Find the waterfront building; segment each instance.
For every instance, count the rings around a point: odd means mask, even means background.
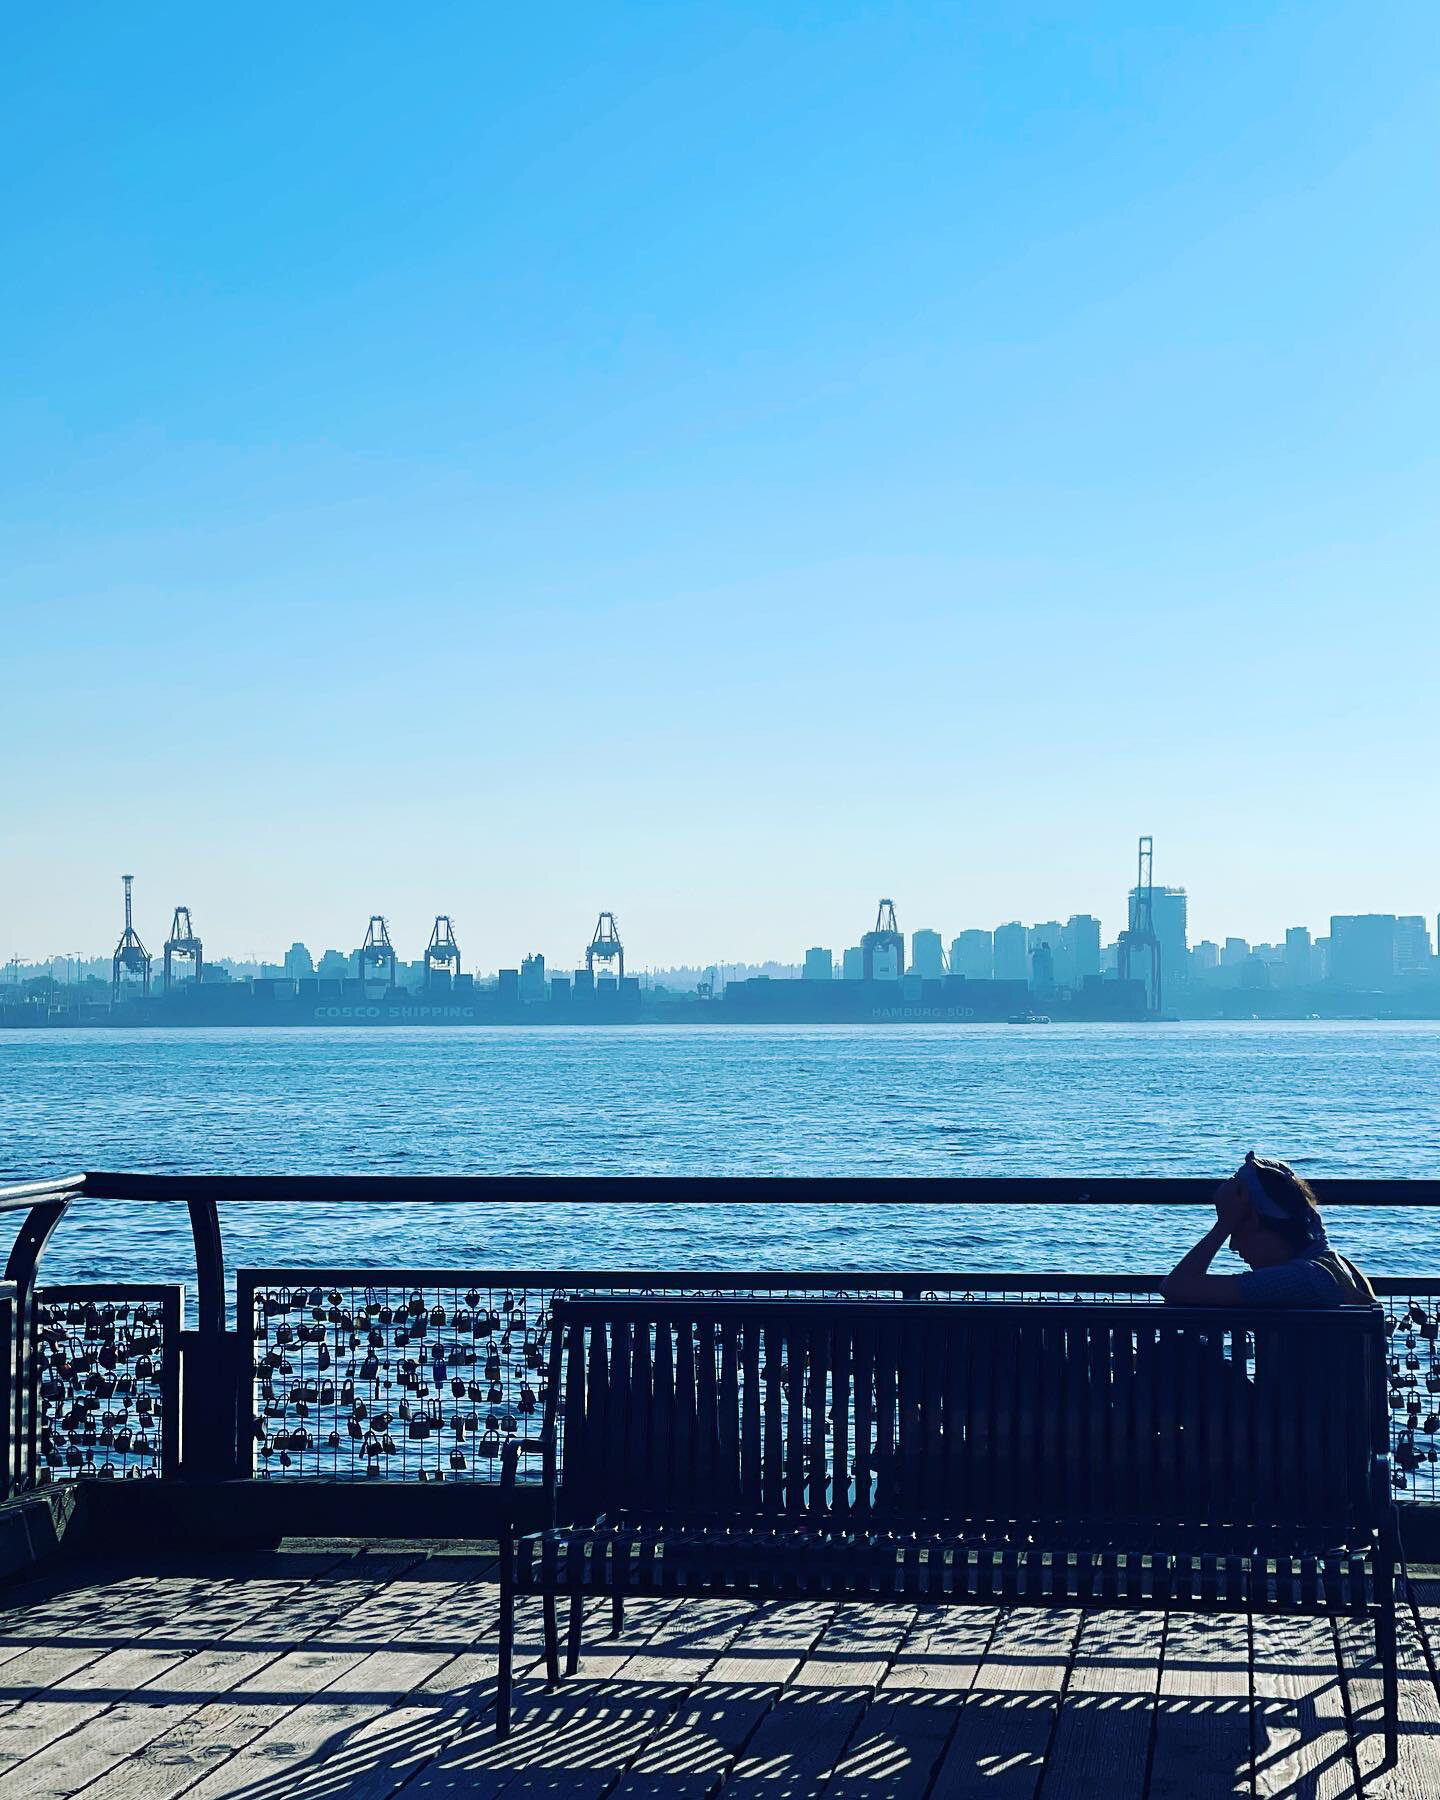
[[[1342,987],[1366,989],[1386,984],[1393,979],[1398,967],[1398,921],[1395,915],[1333,915],[1330,922],[1330,978]]]
[[[950,973],[971,979],[990,980],[994,974],[994,950],[992,933],[988,930],[965,929],[953,940],[950,949]]]
[[[994,977],[998,980],[1013,980],[1028,982],[1030,976],[1027,935],[1025,927],[1016,920],[997,927],[994,936]]]
[[[1031,985],[1039,993],[1052,993],[1056,986],[1055,960],[1051,945],[1047,940],[1042,939],[1036,943],[1031,955]]]
[[[1401,974],[1428,973],[1431,958],[1431,942],[1424,917],[1416,915],[1402,915],[1397,919],[1396,934],[1396,971]]]
[[[863,952],[860,946],[852,946],[844,949],[842,956],[842,980],[859,980],[863,978]]]
[[[1220,964],[1222,968],[1238,971],[1248,961],[1250,954],[1250,947],[1247,940],[1241,937],[1227,936],[1221,951]]]
[[[315,973],[322,978],[331,979],[342,979],[351,973],[351,960],[346,954],[332,948],[324,951],[320,958]]]
[[[1202,940],[1191,948],[1187,961],[1189,977],[1192,982],[1212,983],[1219,971],[1221,960],[1220,946],[1212,940]]]
[[[834,975],[833,955],[830,949],[822,947],[812,947],[806,950],[801,978],[809,980],[832,980]]]
[[[1035,953],[1042,946],[1048,949],[1050,956],[1050,986],[1073,986],[1070,970],[1069,947],[1063,926],[1056,920],[1033,925],[1027,933],[1027,947],[1030,955],[1032,982],[1035,978]]]
[[[1101,921],[1091,914],[1071,915],[1064,930],[1069,953],[1069,972],[1072,985],[1080,988],[1087,980],[1098,978],[1101,972]]]
[[[922,980],[942,980],[945,973],[943,943],[940,933],[932,929],[922,928],[911,933],[910,967]]]
[[[1300,987],[1307,986],[1312,979],[1312,950],[1311,935],[1307,927],[1295,926],[1286,929],[1284,952],[1284,966],[1289,985]]]
[[[303,942],[295,941],[286,953],[283,962],[283,974],[290,979],[295,980],[311,977],[316,972],[311,954]]]

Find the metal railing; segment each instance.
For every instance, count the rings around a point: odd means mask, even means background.
[[[1159,1276],[1019,1272],[524,1270],[280,1268],[238,1271],[235,1330],[228,1328],[219,1204],[469,1204],[590,1200],[605,1204],[1205,1205],[1214,1189],[1210,1180],[809,1180],[306,1177],[203,1177],[94,1174],[0,1190],[0,1209],[21,1217],[0,1293],[0,1339],[3,1343],[5,1491],[89,1476],[492,1482],[505,1439],[525,1434],[542,1401],[550,1306],[557,1296],[578,1291],[1036,1300],[1091,1297],[1155,1303]],[[102,1198],[186,1206],[197,1257],[195,1322],[186,1328],[179,1287],[117,1285],[38,1287],[39,1260],[66,1211]],[[1374,1283],[1390,1322],[1392,1447],[1398,1498],[1440,1505],[1440,1279],[1393,1277]],[[1351,1181],[1319,1183],[1323,1204],[1381,1207],[1440,1205],[1440,1182]]]

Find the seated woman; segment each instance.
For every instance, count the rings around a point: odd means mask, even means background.
[[[1256,1157],[1252,1150],[1238,1170],[1215,1193],[1216,1222],[1166,1277],[1162,1290],[1166,1303],[1203,1306],[1276,1306],[1323,1307],[1374,1301],[1374,1289],[1355,1265],[1329,1248],[1315,1196],[1308,1183],[1283,1162]],[[1251,1272],[1231,1277],[1208,1272],[1214,1257],[1226,1239]]]

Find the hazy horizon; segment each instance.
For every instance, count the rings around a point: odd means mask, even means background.
[[[468,967],[581,953],[599,908],[614,909],[636,966],[776,956],[854,943],[889,894],[906,932],[1096,913],[1114,936],[1142,830],[1156,834],[1156,880],[1190,889],[1191,937],[1271,939],[1339,913],[1440,910],[1440,842],[1434,829],[1440,542],[1436,495],[1437,16],[1419,4],[1130,8],[836,4],[553,7],[543,17],[442,5],[414,17],[254,7],[240,20],[178,8],[33,12],[11,24],[0,88],[7,167],[0,698],[7,769],[0,958],[114,947],[126,869],[152,951],[181,901],[216,955],[353,946],[379,910],[405,956],[419,955],[436,911],[453,914]]]

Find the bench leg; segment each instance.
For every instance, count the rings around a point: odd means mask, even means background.
[[[1398,1759],[1398,1672],[1397,1635],[1393,1593],[1382,1602],[1376,1621],[1377,1652],[1382,1668],[1385,1757],[1387,1765],[1394,1765]]]
[[[500,1740],[508,1736],[511,1720],[514,1641],[514,1605],[513,1578],[507,1554],[502,1557],[500,1588],[499,1659],[496,1710],[496,1735]]]
[[[617,1637],[621,1635],[624,1625],[624,1598],[622,1590],[616,1589],[612,1591],[611,1614],[611,1637]]]
[[[557,1608],[557,1595],[552,1591],[546,1591],[543,1596],[544,1643],[547,1681],[550,1686],[558,1684],[560,1677]]]
[[[571,1595],[568,1624],[565,1675],[573,1675],[577,1670],[581,1646],[581,1635],[583,1612],[583,1595],[578,1591]]]

